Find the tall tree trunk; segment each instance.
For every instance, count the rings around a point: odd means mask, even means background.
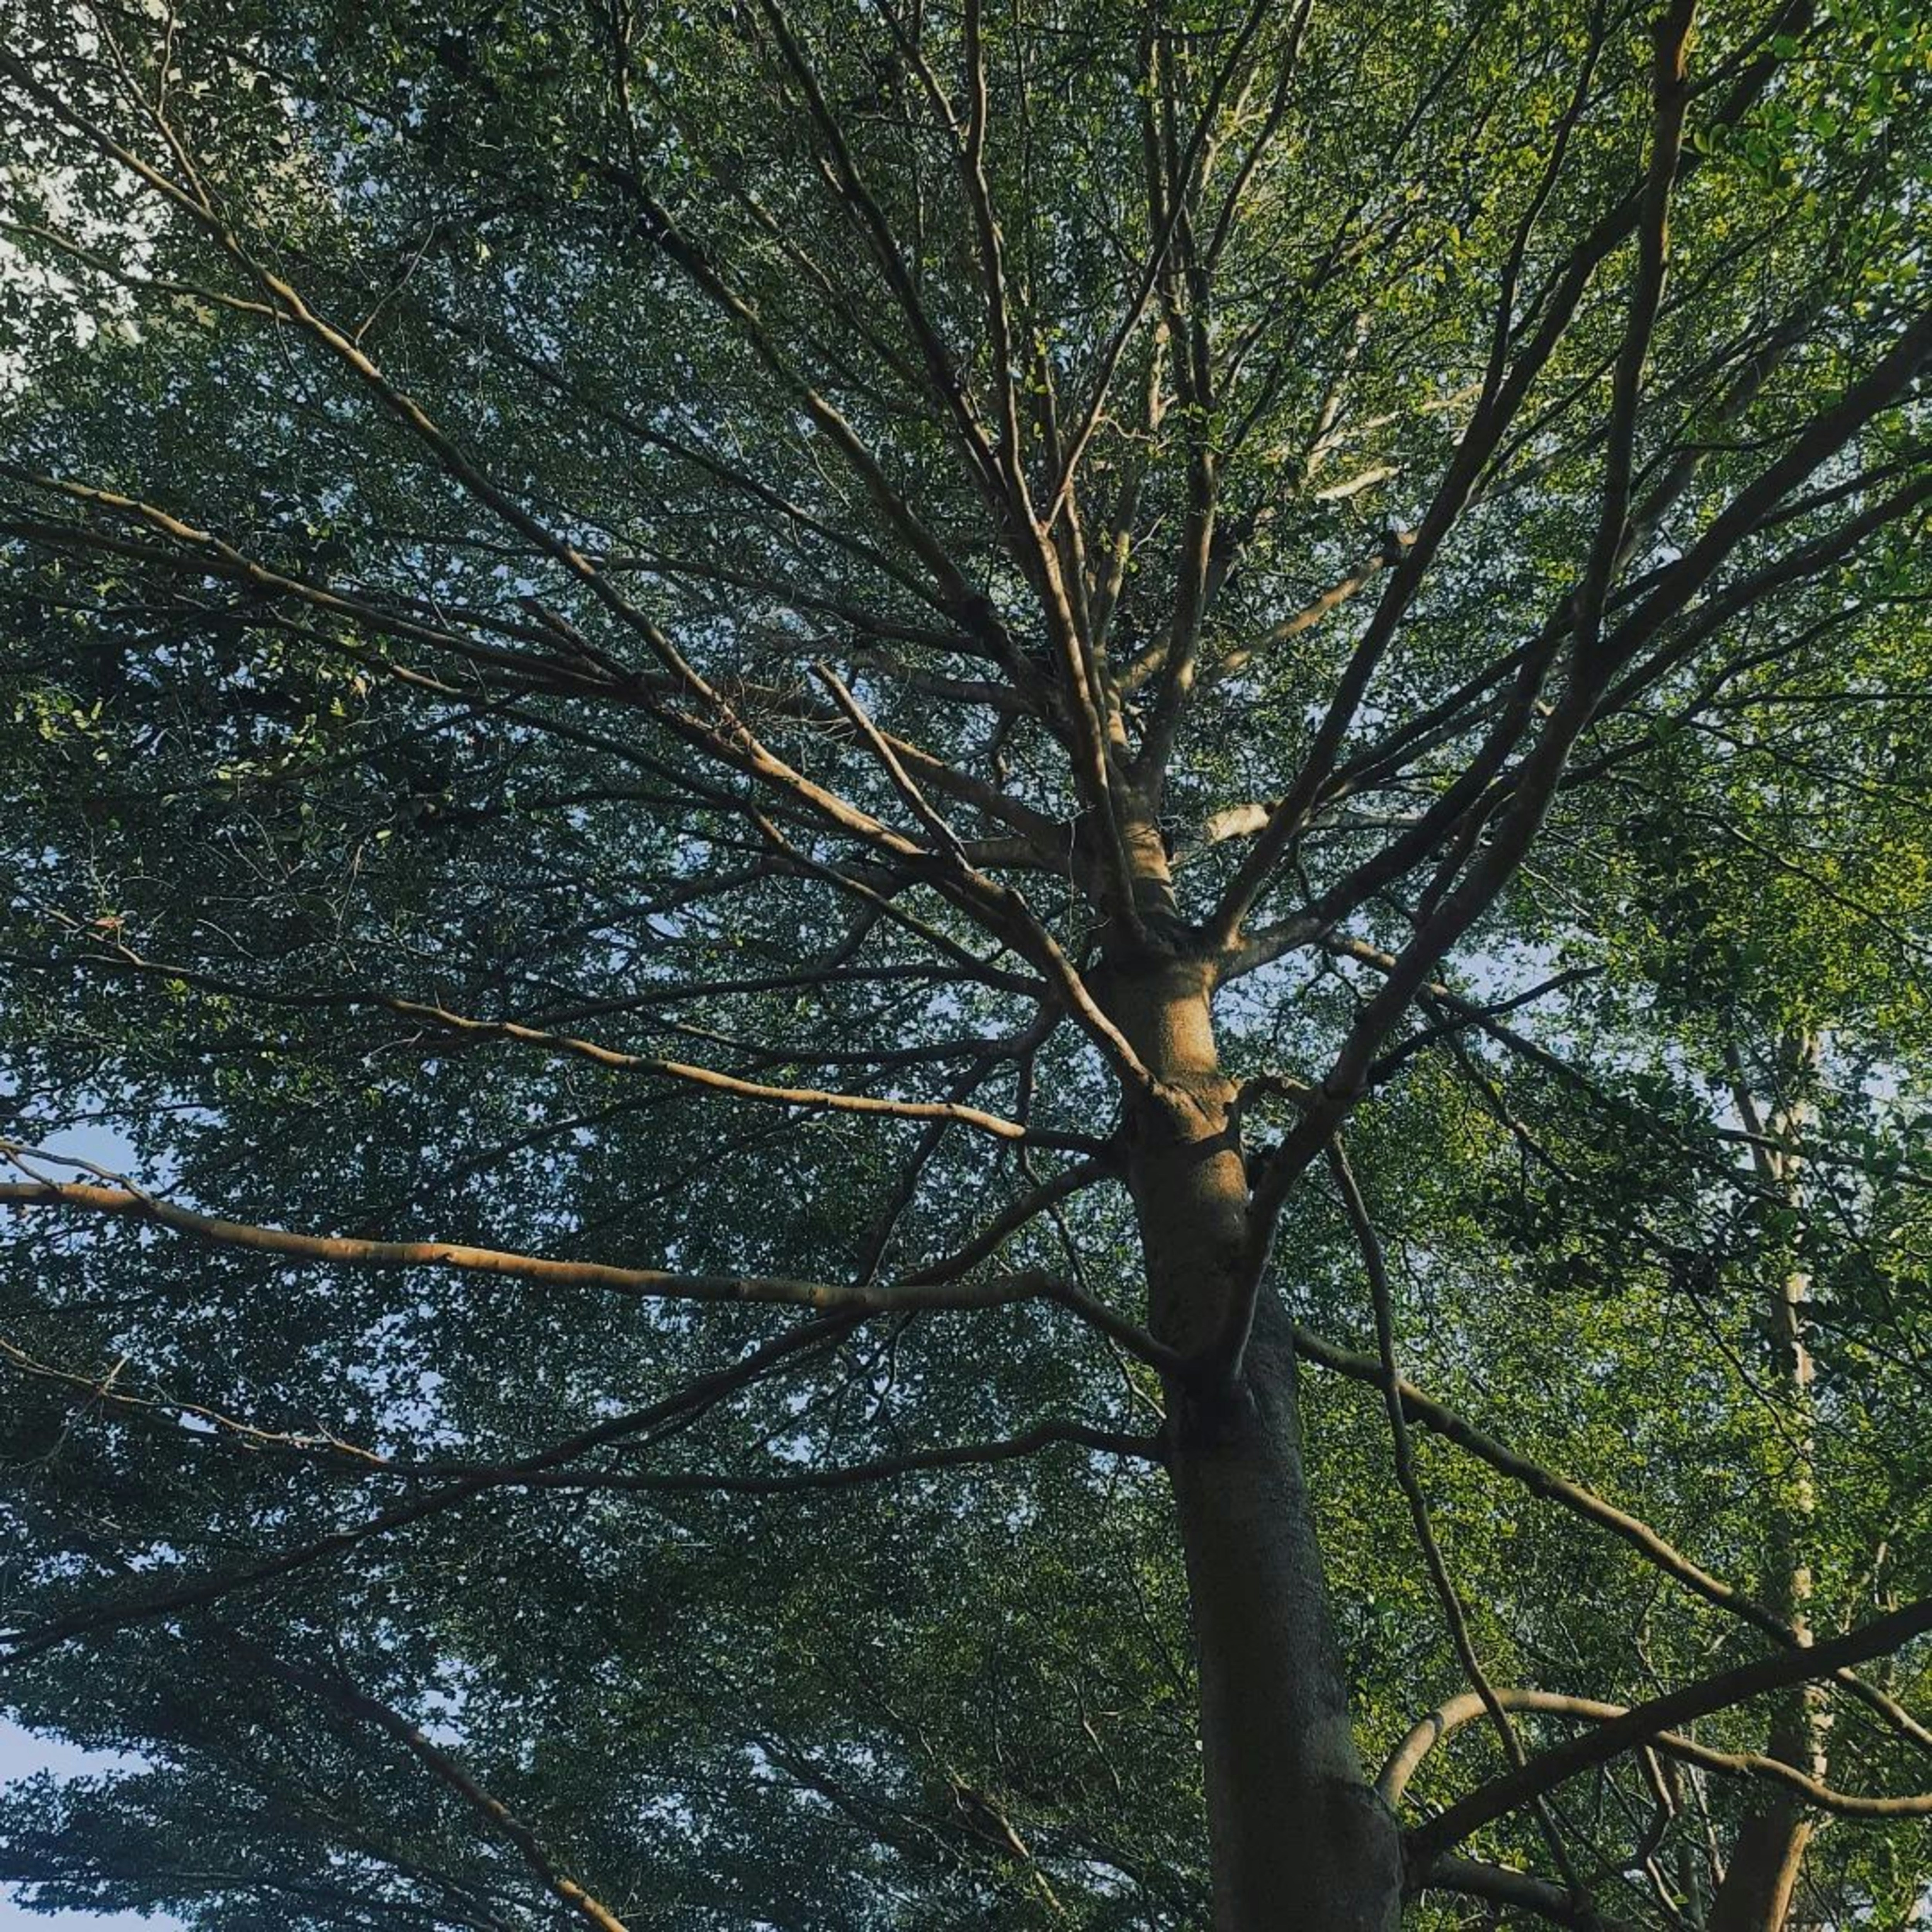
[[[1400,1918],[1401,1856],[1394,1820],[1370,1787],[1358,1755],[1301,1466],[1293,1354],[1284,1316],[1270,1303],[1260,1311],[1241,1391],[1232,1410],[1203,1415],[1178,1393],[1171,1438],[1174,1489],[1186,1557],[1200,1676],[1202,1732],[1218,1932],[1387,1932]]]
[[[1400,1916],[1400,1850],[1395,1821],[1370,1787],[1358,1755],[1304,1472],[1294,1356],[1286,1315],[1264,1299],[1235,1389],[1210,1394],[1178,1385],[1168,1389],[1170,1468],[1188,1578],[1200,1683],[1201,1729],[1217,1932],[1389,1932]],[[1172,1346],[1192,1354],[1216,1334],[1253,1267],[1248,1189],[1234,1088],[1217,1064],[1205,970],[1188,962],[1168,962],[1111,983],[1109,1006],[1172,1100],[1134,1111],[1130,1169],[1147,1268],[1154,1332]]]
[[[1808,1554],[1816,1509],[1810,1466],[1815,1437],[1812,1364],[1805,1336],[1810,1276],[1800,1268],[1784,1269],[1769,1290],[1765,1324],[1774,1384],[1784,1396],[1792,1440],[1793,1470],[1777,1498],[1771,1522],[1771,1548],[1757,1592],[1808,1640],[1813,1580]],[[1813,1827],[1812,1818],[1794,1796],[1780,1792],[1770,1795],[1743,1823],[1712,1905],[1708,1932],[1784,1932]],[[1736,1050],[1730,1052],[1734,1099],[1748,1127],[1784,1147],[1760,1144],[1754,1154],[1759,1178],[1795,1208],[1802,1204],[1802,1162],[1795,1145],[1810,1122],[1808,1088],[1818,1064],[1820,1042],[1802,1034],[1782,1042],[1774,1071],[1787,1090],[1767,1119],[1758,1110]],[[1827,1769],[1825,1710],[1818,1688],[1808,1685],[1787,1694],[1774,1708],[1766,1753],[1822,1780]]]

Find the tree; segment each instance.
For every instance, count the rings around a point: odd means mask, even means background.
[[[10,4],[0,74],[13,164],[4,226],[8,1136],[7,1697],[25,1719],[142,1753],[147,1768],[10,1798],[4,1868],[47,1902],[166,1903],[201,1927],[1088,1924],[1348,1928],[1479,1914],[1718,1926],[1904,1922],[1924,1894],[1932,1547],[1924,1431],[1928,862],[1924,209],[1932,28],[1906,5],[1471,7],[820,5],[366,8],[349,0]]]

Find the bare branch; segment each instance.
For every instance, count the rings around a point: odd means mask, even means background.
[[[824,1282],[782,1277],[690,1275],[587,1262],[562,1260],[434,1240],[392,1241],[314,1235],[203,1215],[140,1191],[87,1184],[37,1180],[0,1184],[0,1204],[22,1209],[45,1208],[152,1223],[214,1244],[304,1264],[389,1270],[428,1268],[524,1280],[554,1288],[596,1290],[643,1298],[718,1303],[778,1304],[829,1312],[866,1314],[1004,1306],[1022,1300],[1064,1298],[1073,1292],[1041,1274],[1030,1272],[947,1287],[919,1289]]]
[[[1822,1643],[1791,1649],[1704,1678],[1624,1712],[1594,1730],[1532,1760],[1527,1766],[1479,1788],[1413,1832],[1409,1842],[1419,1862],[1453,1848],[1473,1832],[1570,1778],[1659,1738],[1674,1728],[1778,1689],[1826,1678],[1838,1670],[1892,1653],[1932,1629],[1932,1598],[1929,1596]]]
[[[1390,1426],[1397,1482],[1408,1502],[1415,1534],[1464,1672],[1472,1686],[1478,1706],[1489,1714],[1510,1766],[1520,1772],[1527,1762],[1520,1738],[1476,1652],[1465,1610],[1432,1529],[1428,1505],[1416,1472],[1406,1420],[1402,1381],[1395,1352],[1392,1293],[1381,1242],[1339,1138],[1329,1148],[1330,1167],[1359,1246],[1370,1286],[1382,1375],[1382,1389]],[[1588,1897],[1552,1816],[1540,1797],[1532,1802],[1540,1828],[1566,1883],[1568,1894],[1579,1910],[1587,1910]]]
[[[1725,1753],[1671,1731],[1658,1731],[1647,1741],[1648,1747],[1668,1756],[1721,1774],[1748,1778],[1792,1792],[1832,1815],[1874,1821],[1932,1816],[1932,1793],[1874,1796],[1840,1792],[1780,1759],[1759,1754]],[[1391,1804],[1399,1803],[1410,1780],[1430,1750],[1484,1712],[1482,1700],[1467,1694],[1447,1702],[1413,1727],[1391,1754],[1376,1779],[1377,1790]],[[1604,1724],[1629,1718],[1628,1706],[1520,1688],[1502,1688],[1492,1694],[1507,1709]]]
[[[70,1616],[16,1634],[0,1658],[0,1668],[44,1654],[72,1640],[93,1639],[117,1629],[206,1606],[238,1592],[274,1583],[315,1564],[352,1551],[365,1544],[459,1507],[500,1484],[473,1479],[443,1486],[377,1515],[236,1569]],[[598,1447],[704,1411],[736,1390],[754,1383],[783,1364],[842,1339],[863,1318],[862,1313],[814,1317],[748,1352],[735,1364],[694,1381],[659,1402],[612,1418],[509,1467],[524,1476],[566,1464]]]

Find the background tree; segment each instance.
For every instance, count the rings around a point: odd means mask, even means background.
[[[9,5],[4,38],[7,934],[7,1698],[25,1720],[141,1752],[147,1769],[18,1792],[0,1814],[4,1869],[45,1902],[164,1903],[200,1926],[1389,1926],[1399,1914],[1725,1926],[1904,1922],[1927,1888],[1926,1162],[1928,876],[1924,206],[1932,30],[1910,7],[1228,7],[632,6]]]

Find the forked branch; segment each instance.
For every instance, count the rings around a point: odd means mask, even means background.
[[[1598,1728],[1531,1760],[1527,1765],[1478,1789],[1412,1833],[1408,1841],[1418,1864],[1450,1850],[1476,1831],[1580,1774],[1658,1739],[1684,1725],[1771,1692],[1828,1677],[1838,1670],[1892,1653],[1932,1630],[1932,1596],[1814,1646],[1787,1651],[1701,1678],[1626,1711]]]

